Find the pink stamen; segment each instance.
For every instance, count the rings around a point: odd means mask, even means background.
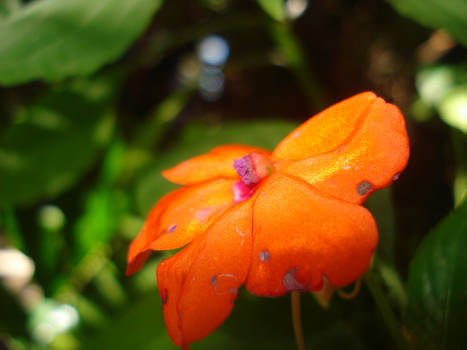
[[[270,160],[263,154],[257,152],[253,152],[243,157],[235,160],[234,159],[233,166],[239,176],[242,179],[236,183],[233,188],[235,201],[239,202],[251,197],[260,181],[271,174],[274,168]]]

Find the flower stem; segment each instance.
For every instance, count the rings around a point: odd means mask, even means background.
[[[361,286],[361,278],[358,278],[355,283],[354,288],[351,292],[347,292],[341,289],[338,289],[337,292],[340,297],[344,299],[352,299],[355,297],[356,297],[360,290]]]
[[[292,291],[291,294],[292,317],[293,326],[296,339],[297,345],[298,350],[306,350],[302,325],[301,319],[300,302],[300,291]]]

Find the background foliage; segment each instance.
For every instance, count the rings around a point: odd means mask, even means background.
[[[124,277],[127,246],[139,231],[149,209],[161,196],[176,187],[161,178],[160,171],[222,143],[236,142],[271,148],[301,122],[324,107],[359,92],[370,90],[400,106],[406,117],[411,143],[411,160],[397,184],[374,194],[366,203],[377,219],[381,237],[374,263],[357,298],[351,301],[334,296],[328,309],[322,309],[311,295],[304,296],[303,318],[307,344],[312,349],[466,349],[467,297],[467,200],[467,2],[463,0],[325,0],[262,0],[247,2],[228,0],[167,1],[157,0],[32,0],[0,0],[0,349],[173,349],[165,329],[154,274],[155,265],[171,253],[157,253],[135,277]],[[257,298],[242,290],[230,319],[214,334],[192,346],[196,349],[291,349],[294,345],[288,298]],[[211,35],[217,35],[210,52],[204,45]]]

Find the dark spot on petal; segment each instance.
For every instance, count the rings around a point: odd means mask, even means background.
[[[360,196],[364,196],[365,195],[373,189],[373,188],[372,184],[368,181],[363,181],[357,185],[357,192]]]
[[[283,277],[283,279],[282,283],[284,287],[287,291],[297,291],[295,290],[303,291],[307,289],[300,283],[295,279],[295,274],[298,267],[294,267],[286,272],[286,273]]]
[[[170,233],[174,232],[177,228],[177,224],[172,224],[172,225],[168,227],[167,231]]]
[[[397,181],[399,178],[401,173],[399,172],[395,174],[392,179],[393,182]]]
[[[259,253],[259,257],[262,262],[268,262],[270,259],[270,255],[268,250],[264,250]]]
[[[218,276],[214,275],[211,277],[211,281],[210,281],[214,288],[215,289],[217,289],[217,277]]]
[[[163,305],[167,304],[168,300],[168,290],[166,289],[162,291],[162,293],[161,297],[162,303]]]

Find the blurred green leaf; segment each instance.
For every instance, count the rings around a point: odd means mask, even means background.
[[[88,100],[77,94],[64,91],[56,91],[48,95],[38,103],[21,111],[17,116],[14,123],[0,135],[0,204],[14,204],[30,202],[39,198],[50,198],[59,194],[73,185],[90,166],[97,156],[98,151],[107,140],[114,121],[106,111],[106,107],[98,102]]]
[[[456,128],[462,131],[467,135],[467,84],[453,89],[448,92],[444,98],[440,101],[439,105],[439,109],[440,115],[444,122],[451,126]]]
[[[426,66],[418,70],[416,76],[416,86],[419,94],[423,101],[429,104],[437,106],[444,97],[454,88],[467,84],[467,68],[466,64],[454,65],[442,64],[444,65],[434,65]]]
[[[102,164],[99,182],[96,187],[87,194],[83,214],[77,221],[75,228],[77,244],[76,248],[78,260],[79,260],[91,251],[93,247],[103,244],[107,244],[115,233],[118,223],[119,217],[126,206],[126,194],[113,188],[120,174],[124,153],[124,148],[122,142],[116,141],[110,145]]]
[[[0,24],[0,83],[8,85],[20,84],[34,79],[57,80],[74,75],[80,75],[92,73],[105,64],[117,60],[148,24],[154,13],[162,5],[162,0],[134,0],[130,1],[108,0],[97,1],[91,0],[39,0],[26,5]]]
[[[97,289],[100,293],[104,299],[107,304],[111,306],[121,306],[126,300],[126,293],[119,281],[117,276],[121,273],[114,264],[109,260],[102,268],[99,272],[95,277],[93,281]]]
[[[20,0],[2,0],[0,3],[0,21],[2,21],[20,8],[21,4]]]
[[[89,252],[91,248],[100,244],[107,243],[114,233],[117,225],[116,211],[113,193],[109,188],[100,188],[89,193],[86,197],[86,202],[84,207],[83,214],[76,223],[75,231],[76,231],[75,237],[77,242],[76,247],[78,261]]]
[[[424,240],[418,249],[410,267],[408,287],[409,297],[409,302],[406,314],[407,328],[412,337],[419,341],[421,348],[436,349],[467,349],[467,339],[465,335],[465,326],[467,322],[467,256],[464,251],[467,246],[467,200],[459,208],[440,223]]]
[[[390,0],[390,2],[400,13],[413,19],[423,25],[439,29],[441,28],[447,30],[451,35],[462,43],[467,47],[467,2],[464,0]]]
[[[296,127],[295,123],[282,120],[276,120],[260,121],[256,120],[208,125],[200,123],[193,123],[186,126],[178,137],[177,141],[172,146],[156,156],[156,160],[141,172],[135,186],[135,200],[140,213],[145,215],[159,198],[176,187],[163,178],[160,174],[162,170],[169,168],[184,160],[206,152],[219,145],[233,143],[258,146],[273,150],[277,143]]]
[[[98,333],[83,340],[79,349],[93,350],[110,349],[116,350],[120,349],[124,350],[131,349],[145,350],[156,349],[176,349],[166,332],[162,312],[162,305],[159,297],[155,291],[153,291],[139,300],[131,303],[131,306],[100,329]]]
[[[284,20],[285,18],[285,11],[284,0],[257,0],[258,4],[261,6],[264,11],[274,19],[280,22]]]

